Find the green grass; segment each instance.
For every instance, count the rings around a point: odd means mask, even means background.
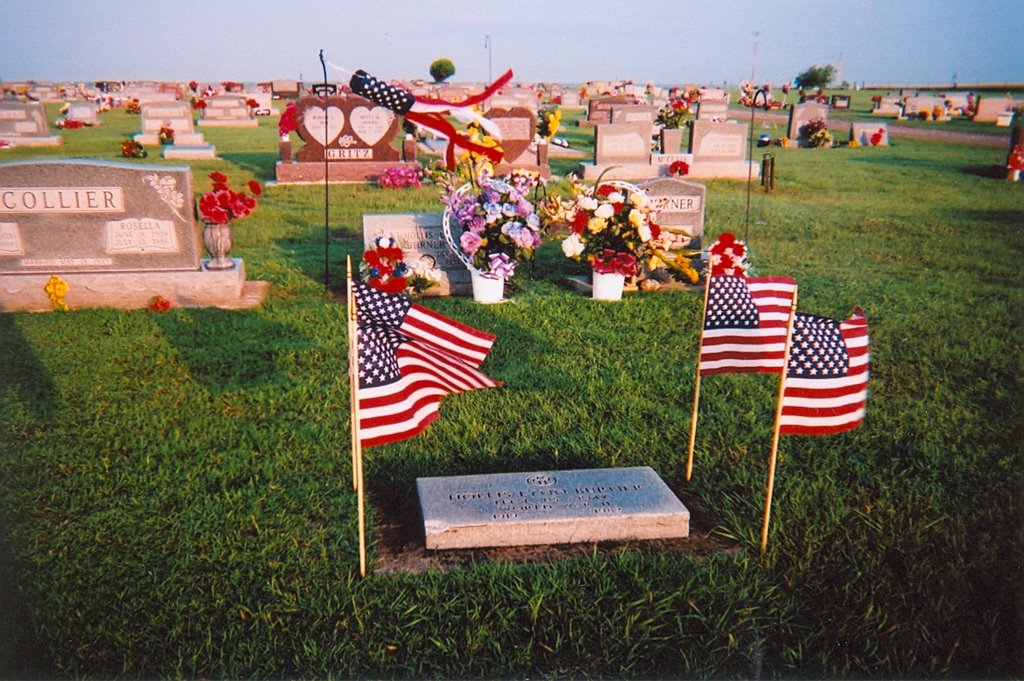
[[[437,423],[415,438],[365,452],[370,496],[414,508],[416,476],[650,464],[664,479],[696,496],[717,520],[716,533],[739,541],[740,553],[700,557],[648,549],[593,553],[551,565],[475,564],[446,573],[392,576],[372,573],[380,518],[370,516],[371,575],[358,578],[356,511],[349,465],[345,311],[323,292],[323,187],[269,186],[254,216],[237,225],[234,254],[245,258],[249,278],[272,282],[261,310],[75,311],[65,314],[0,313],[0,676],[249,677],[1019,677],[1022,597],[1021,456],[1024,199],[1020,186],[988,177],[1006,150],[897,139],[889,149],[777,150],[777,191],[752,193],[749,240],[757,273],[796,276],[802,310],[843,318],[859,303],[870,318],[872,365],[868,418],[861,429],[836,436],[782,439],[768,554],[757,551],[776,383],[770,376],[724,375],[703,380],[694,479],[683,481],[701,303],[694,293],[657,293],[598,305],[562,284],[568,263],[552,241],[515,284],[514,303],[482,307],[465,298],[427,299],[426,305],[499,336],[484,369],[507,386],[446,398]],[[345,255],[360,256],[362,213],[438,210],[437,189],[384,190],[369,186],[330,187],[330,285],[341,286]],[[277,121],[263,120],[258,130],[203,130],[224,160],[193,164],[198,192],[214,168],[241,180],[273,178]],[[65,131],[63,149],[4,149],[0,159],[71,156],[119,160],[119,141],[137,128],[138,118],[111,111],[100,129]],[[746,184],[708,181],[707,233],[745,232]]]

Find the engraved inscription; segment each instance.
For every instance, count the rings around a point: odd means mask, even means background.
[[[81,213],[104,212],[124,212],[124,200],[122,187],[18,187],[16,188],[0,188],[0,213]]]
[[[24,255],[24,251],[17,223],[0,223],[0,255]]]
[[[116,254],[125,253],[175,253],[179,251],[173,222],[148,218],[106,222],[107,252]]]

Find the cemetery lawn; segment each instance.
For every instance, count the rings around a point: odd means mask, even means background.
[[[869,317],[872,361],[868,415],[862,428],[838,436],[782,438],[767,554],[758,551],[777,380],[771,376],[727,375],[703,378],[693,480],[684,476],[702,301],[696,292],[634,293],[618,304],[595,303],[564,284],[568,262],[552,239],[514,285],[511,303],[482,307],[465,298],[425,299],[423,304],[499,337],[483,368],[506,387],[445,398],[439,419],[420,437],[365,451],[370,499],[370,575],[358,577],[356,498],[351,488],[345,310],[334,294],[344,286],[344,257],[360,258],[362,213],[438,211],[437,189],[389,190],[366,186],[330,187],[329,289],[324,288],[324,187],[268,186],[253,217],[236,224],[234,256],[244,257],[249,278],[272,282],[267,302],[258,310],[186,309],[0,315],[0,677],[799,677],[1020,677],[1022,535],[1024,274],[1024,194],[1020,185],[993,178],[1007,150],[898,138],[890,148],[776,150],[776,191],[751,193],[749,240],[756,272],[797,278],[800,310],[845,319],[858,304]],[[443,572],[384,574],[373,569],[386,522],[380,505],[415,509],[415,479],[424,476],[649,465],[674,488],[693,496],[713,519],[715,536],[737,543],[736,551],[671,551],[648,547],[600,547],[554,563],[475,562]],[[223,160],[194,163],[196,193],[209,189],[208,172],[221,169],[234,182],[273,178],[277,119],[263,119],[258,130],[203,129]],[[64,148],[0,150],[0,159],[71,156],[119,161],[120,141],[138,129],[138,118],[114,110],[100,128],[63,131]],[[708,181],[706,232],[745,235],[746,183]]]

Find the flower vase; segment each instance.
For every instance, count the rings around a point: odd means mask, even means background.
[[[233,244],[231,224],[220,224],[206,222],[203,232],[203,238],[204,246],[212,258],[204,264],[207,270],[224,270],[233,268],[236,264],[228,256]]]
[[[1014,169],[1009,169],[1007,173],[1007,179],[1015,182],[1019,180],[1020,174],[1020,170]]]
[[[504,285],[504,279],[497,277],[486,276],[477,270],[471,269],[471,276],[473,295],[476,302],[483,304],[491,304],[503,301]]]
[[[660,145],[662,154],[679,154],[681,149],[683,134],[683,130],[680,128],[669,129],[664,127],[660,132]]]
[[[617,301],[622,299],[623,292],[625,281],[625,276],[619,273],[601,273],[594,271],[593,275],[592,298],[596,300]]]

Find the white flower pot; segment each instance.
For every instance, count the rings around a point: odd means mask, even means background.
[[[503,301],[504,285],[504,280],[499,277],[490,277],[484,276],[474,268],[471,273],[473,295],[476,302],[484,304],[491,304]]]
[[[593,281],[592,298],[595,300],[617,301],[622,299],[625,279],[625,275],[614,273],[599,273],[595,271],[593,274]]]

